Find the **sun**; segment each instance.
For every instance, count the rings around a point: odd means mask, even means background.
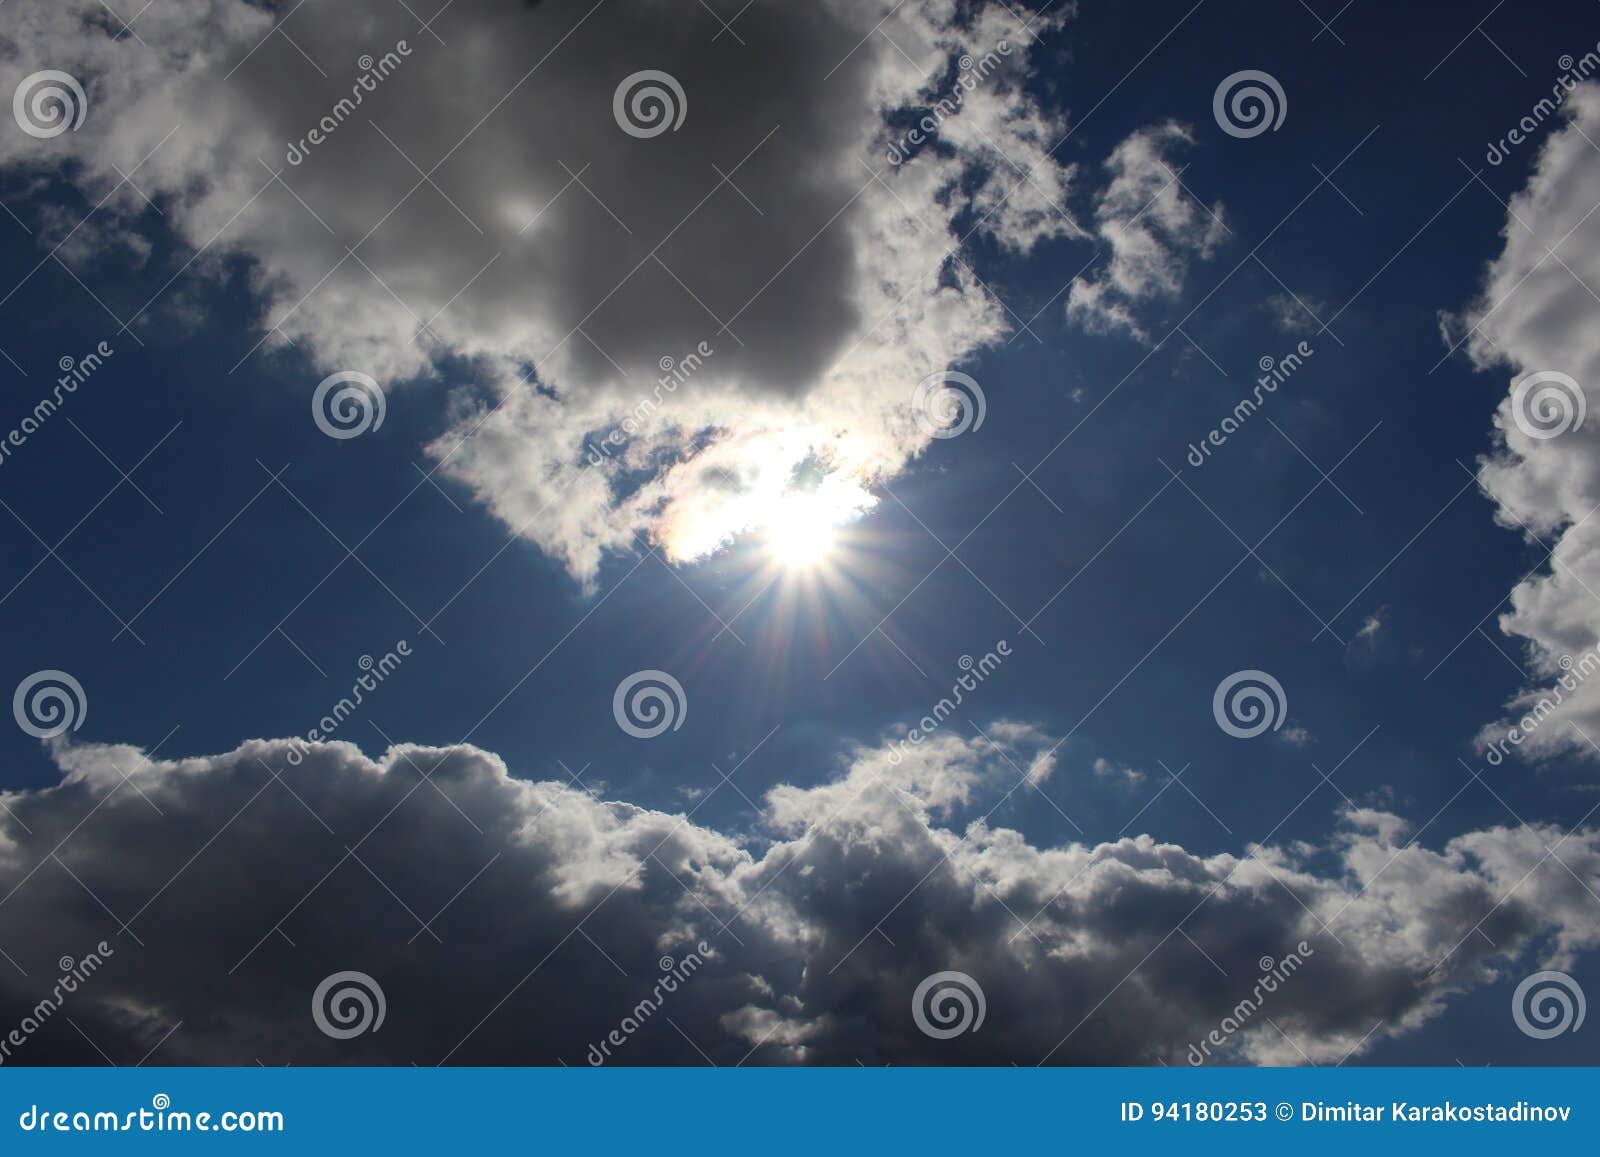
[[[835,551],[841,522],[849,515],[827,495],[818,491],[790,492],[774,502],[766,522],[767,549],[776,563],[789,570],[814,569],[827,563]]]
[[[787,576],[808,587],[826,583],[850,569],[865,540],[855,524],[879,504],[864,473],[852,464],[846,468],[809,452],[796,463],[792,448],[779,447],[766,454],[746,446],[726,469],[734,483],[708,501],[681,504],[666,517],[670,527],[661,538],[672,563],[699,561],[738,541],[738,555],[769,581]]]

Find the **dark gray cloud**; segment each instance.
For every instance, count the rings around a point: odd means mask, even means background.
[[[194,260],[188,279],[246,258],[262,303],[261,355],[291,342],[322,371],[359,370],[390,388],[446,355],[475,359],[481,392],[464,389],[430,453],[508,524],[590,581],[602,556],[650,534],[674,560],[700,556],[765,519],[798,465],[819,461],[859,489],[900,469],[930,441],[911,410],[916,385],[1006,333],[1004,308],[956,255],[972,233],[1015,252],[1078,230],[1067,207],[1071,169],[1051,155],[1065,128],[1022,85],[1033,35],[1063,20],[994,3],[758,0],[720,18],[706,5],[658,0],[548,0],[535,6],[456,0],[425,28],[406,6],[383,0],[266,8],[240,0],[175,0],[145,10],[136,36],[119,35],[96,0],[15,0],[8,8],[0,87],[47,66],[82,78],[90,108],[80,130],[40,140],[21,136],[3,164],[67,177],[100,209],[89,227],[103,249],[112,221],[137,234],[151,196]],[[903,165],[885,159],[899,120],[938,106],[943,123]],[[677,364],[704,342],[714,350],[663,395],[663,358]],[[620,428],[627,436],[597,461],[588,449]],[[634,105],[630,96],[652,87],[665,103]],[[675,126],[655,133],[657,109]]]
[[[227,755],[155,762],[124,746],[59,747],[62,781],[49,789],[7,793],[0,843],[0,946],[17,961],[0,971],[0,1014],[16,1025],[49,989],[58,956],[81,957],[103,939],[115,954],[9,1062],[138,1060],[181,1020],[153,1059],[171,1063],[583,1063],[590,1048],[621,1028],[613,1063],[1037,1063],[1178,1063],[1252,993],[1267,958],[1300,961],[1218,1056],[1271,1063],[1330,1058],[1422,1024],[1455,992],[1490,980],[1534,943],[1557,965],[1597,939],[1584,889],[1600,879],[1600,832],[1577,832],[1560,845],[1561,866],[1545,852],[1563,833],[1534,828],[1469,832],[1436,851],[1406,842],[1404,821],[1378,812],[1352,812],[1328,845],[1202,856],[1143,836],[1095,846],[1040,847],[981,818],[1049,740],[1023,724],[992,728],[998,747],[940,736],[894,762],[888,748],[856,750],[840,777],[813,789],[778,787],[765,799],[756,839],[736,839],[676,816],[513,777],[494,755],[472,748],[396,748],[374,763],[347,744],[320,745],[294,766],[287,742],[252,742]],[[382,1028],[347,1040],[330,1039],[313,1022],[312,997],[322,979],[348,969],[375,977],[387,1001]],[[926,976],[951,969],[971,975],[986,995],[984,1026],[946,1041],[923,1034],[912,1014],[912,995]],[[662,957],[679,969],[693,955],[693,973],[662,995]]]

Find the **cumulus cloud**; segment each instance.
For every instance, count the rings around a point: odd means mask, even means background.
[[[1093,761],[1092,770],[1097,777],[1129,785],[1136,785],[1143,782],[1146,777],[1144,772],[1133,767],[1117,763],[1104,757],[1098,757]]]
[[[1138,315],[1139,306],[1176,297],[1183,287],[1192,258],[1209,258],[1226,233],[1220,207],[1210,209],[1187,192],[1175,163],[1177,155],[1194,141],[1190,130],[1174,121],[1138,130],[1115,149],[1105,165],[1112,179],[1098,198],[1095,213],[1096,233],[1110,255],[1103,271],[1075,282],[1068,297],[1067,314],[1094,332],[1126,331],[1143,341],[1148,339]]]
[[[174,0],[142,11],[130,36],[93,0],[17,0],[8,7],[0,88],[48,66],[82,79],[90,113],[78,132],[11,142],[4,165],[69,177],[99,209],[84,238],[118,222],[137,236],[149,196],[195,260],[190,277],[245,257],[261,302],[265,351],[292,343],[322,370],[361,370],[390,385],[447,365],[458,387],[450,418],[427,452],[509,525],[591,582],[604,555],[652,539],[672,560],[694,559],[771,517],[777,497],[835,476],[827,501],[841,520],[872,505],[870,488],[929,444],[909,405],[918,381],[965,359],[1006,331],[1004,309],[958,253],[974,232],[1017,254],[1047,238],[1082,233],[1065,212],[1071,170],[1050,155],[1065,127],[1023,88],[1033,37],[1062,20],[1000,3],[757,0],[739,11],[730,32],[706,7],[655,0],[544,0],[536,5],[457,0],[427,25],[391,0],[269,7],[240,0]],[[884,160],[901,122],[938,106],[942,123],[903,165]],[[674,127],[652,135],[649,98],[629,98],[653,85]],[[618,94],[625,79],[648,70],[672,81],[644,80]]]
[[[890,745],[853,750],[837,774],[814,787],[780,786],[767,794],[754,833],[736,838],[694,820],[513,776],[500,759],[480,749],[397,746],[373,761],[346,743],[315,745],[293,764],[289,741],[252,741],[225,755],[158,761],[129,746],[55,746],[59,784],[4,794],[0,825],[0,943],[19,967],[0,970],[0,1019],[15,1024],[35,1007],[61,955],[81,956],[103,939],[115,953],[21,1049],[11,1063],[139,1058],[172,1031],[152,1060],[168,1063],[581,1063],[615,1029],[625,1040],[608,1051],[614,1063],[1145,1063],[1181,1061],[1251,993],[1266,957],[1304,961],[1216,1058],[1278,1064],[1343,1057],[1436,1016],[1453,993],[1490,981],[1534,944],[1541,961],[1560,967],[1599,939],[1586,889],[1600,880],[1600,832],[1493,828],[1461,835],[1435,851],[1408,840],[1405,820],[1377,810],[1350,811],[1327,843],[1203,855],[1145,837],[1044,847],[987,817],[1051,737],[1014,723],[979,741],[943,734],[898,756]],[[311,998],[323,978],[346,969],[369,974],[386,996],[381,1030],[337,1041],[315,1027]],[[928,975],[953,969],[981,985],[988,1009],[982,1030],[941,1041],[918,1030],[912,995]],[[665,994],[656,985],[693,955],[698,966]]]
[[[1591,680],[1593,652],[1600,634],[1600,521],[1600,425],[1594,410],[1600,398],[1600,335],[1594,327],[1594,286],[1600,286],[1600,220],[1592,209],[1600,199],[1600,159],[1591,142],[1600,127],[1600,86],[1583,84],[1564,105],[1565,122],[1545,141],[1525,187],[1510,199],[1502,251],[1488,266],[1481,295],[1461,316],[1445,318],[1446,338],[1464,346],[1477,366],[1512,374],[1494,419],[1495,446],[1481,461],[1480,480],[1500,523],[1551,550],[1548,568],[1519,582],[1510,594],[1510,609],[1498,618],[1502,631],[1526,640],[1530,662],[1542,686],[1519,693],[1509,706],[1515,717],[1485,730],[1485,741],[1500,740],[1525,711],[1537,710],[1538,725],[1527,731],[1520,751],[1533,756],[1592,750],[1578,728],[1594,736],[1600,726],[1600,680]],[[1541,381],[1536,375],[1553,371],[1571,381]],[[1580,402],[1589,417],[1574,428]]]

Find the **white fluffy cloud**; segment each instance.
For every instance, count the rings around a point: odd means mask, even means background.
[[[1191,132],[1174,121],[1138,130],[1116,148],[1105,165],[1112,181],[1098,197],[1095,218],[1100,244],[1110,252],[1104,270],[1074,282],[1068,298],[1068,315],[1093,331],[1125,330],[1141,340],[1147,339],[1137,308],[1151,302],[1175,298],[1184,286],[1191,259],[1209,258],[1226,233],[1220,207],[1207,207],[1185,190],[1176,161],[1179,152],[1194,142]]]
[[[1271,993],[1216,1058],[1280,1064],[1335,1058],[1420,1026],[1456,992],[1492,980],[1536,943],[1542,963],[1562,965],[1600,939],[1585,888],[1600,883],[1600,831],[1579,831],[1546,855],[1563,833],[1539,828],[1472,831],[1434,850],[1408,841],[1406,821],[1380,811],[1351,811],[1326,845],[1265,846],[1205,856],[1148,837],[1044,847],[983,818],[1051,739],[1023,723],[992,728],[996,744],[940,735],[895,761],[889,747],[856,749],[839,775],[813,788],[782,786],[768,793],[752,834],[734,837],[682,816],[594,798],[561,783],[518,780],[495,755],[473,748],[396,747],[374,762],[348,744],[319,745],[293,765],[288,742],[253,741],[226,755],[157,761],[128,746],[57,746],[58,786],[4,794],[0,823],[0,943],[29,974],[0,971],[0,1018],[24,1016],[57,960],[106,940],[116,952],[65,1011],[113,1059],[142,1056],[177,1020],[184,1022],[159,1051],[163,1062],[576,1063],[630,1015],[637,1029],[611,1056],[621,1063],[783,1062],[1178,1063],[1251,994],[1266,958],[1300,954],[1301,970]],[[375,977],[388,1002],[382,1031],[335,1042],[314,1027],[310,997],[323,977],[350,968]],[[917,1030],[911,996],[927,975],[965,971],[987,995],[983,1031],[938,1041]],[[14,1060],[95,1060],[84,1038],[58,1016]],[[662,973],[659,958],[694,951],[706,964],[650,1013],[638,1013]]]
[[[1567,121],[1551,133],[1538,155],[1526,187],[1510,199],[1502,252],[1489,264],[1481,297],[1460,317],[1446,319],[1446,337],[1465,346],[1479,367],[1511,372],[1508,391],[1495,414],[1495,448],[1482,462],[1481,480],[1502,524],[1554,548],[1548,568],[1518,583],[1499,622],[1502,630],[1526,640],[1531,661],[1544,686],[1522,693],[1511,702],[1512,719],[1484,730],[1484,742],[1504,741],[1509,726],[1517,726],[1524,755],[1593,750],[1578,728],[1600,739],[1600,682],[1586,658],[1600,635],[1600,412],[1600,331],[1595,324],[1600,271],[1600,157],[1592,142],[1600,133],[1600,86],[1580,85],[1565,106]],[[1549,371],[1570,377],[1589,415],[1581,426],[1564,432],[1559,397],[1575,405],[1579,399],[1559,382],[1542,400],[1537,381],[1520,394],[1517,388],[1527,377]],[[1522,718],[1538,718],[1532,729],[1521,727]]]
[[[838,478],[827,498],[839,519],[871,506],[871,482],[898,470],[930,441],[910,409],[917,382],[960,362],[1007,330],[1003,306],[955,254],[968,233],[987,234],[1012,253],[1080,230],[1065,213],[1071,172],[1048,152],[1065,129],[1022,88],[1032,37],[1059,22],[999,3],[755,0],[726,29],[705,7],[657,0],[543,0],[535,5],[456,0],[425,29],[405,5],[376,0],[270,9],[244,0],[175,0],[144,9],[129,36],[96,0],[14,0],[7,7],[0,89],[48,67],[82,79],[90,108],[82,129],[43,140],[8,134],[5,165],[58,172],[103,206],[83,237],[120,218],[131,234],[149,196],[197,259],[188,278],[245,256],[261,299],[266,351],[290,342],[326,370],[361,370],[390,385],[462,358],[475,366],[429,454],[504,520],[591,581],[604,554],[652,538],[674,559],[696,558],[773,515],[774,498],[816,476]],[[613,98],[624,79],[646,69],[667,73],[682,91],[680,127],[643,139],[618,126]],[[934,106],[952,110],[929,142],[900,166],[884,160],[901,121]]]

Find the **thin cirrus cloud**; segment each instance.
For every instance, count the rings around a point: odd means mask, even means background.
[[[761,522],[800,472],[833,474],[839,519],[872,506],[871,483],[900,469],[930,442],[909,405],[917,384],[997,340],[1014,321],[959,253],[964,238],[984,234],[1018,255],[1051,238],[1085,236],[1068,209],[1073,169],[1053,155],[1065,124],[1023,87],[1033,35],[1066,17],[1030,14],[1031,28],[1007,4],[753,3],[729,31],[707,11],[659,0],[553,0],[530,6],[459,0],[426,29],[401,5],[373,0],[273,13],[241,0],[174,0],[141,15],[138,37],[118,35],[95,2],[17,0],[6,15],[15,49],[0,66],[0,87],[47,63],[83,79],[91,112],[78,132],[23,142],[4,164],[67,175],[100,210],[91,224],[99,245],[124,236],[134,261],[151,252],[139,218],[151,197],[195,258],[190,277],[248,257],[264,333],[241,336],[240,353],[259,359],[292,342],[321,371],[362,371],[388,386],[470,360],[427,453],[503,520],[592,584],[603,556],[651,540],[675,561],[700,557]],[[628,131],[619,118],[651,115],[617,90],[642,71],[672,78],[654,86],[671,123]],[[931,108],[942,124],[904,163],[890,163],[888,145]]]
[[[372,761],[351,745],[252,741],[227,754],[159,761],[130,746],[52,744],[59,784],[4,794],[0,833],[0,920],[29,934],[8,940],[20,967],[41,972],[110,936],[115,953],[72,1000],[72,1022],[53,1019],[27,1044],[29,1063],[142,1057],[160,1040],[164,1063],[580,1063],[626,1016],[641,1021],[605,1057],[613,1063],[1186,1063],[1193,1045],[1238,1012],[1261,972],[1295,952],[1299,968],[1210,1055],[1216,1062],[1291,1063],[1341,1059],[1418,1028],[1458,993],[1494,981],[1535,943],[1553,968],[1600,940],[1581,884],[1543,851],[1564,832],[1529,827],[1468,831],[1431,850],[1391,813],[1350,809],[1327,841],[1202,855],[1143,835],[1095,845],[1039,846],[989,816],[1052,741],[1035,726],[998,720],[986,739],[939,736],[896,759],[892,746],[856,748],[839,774],[815,787],[778,786],[765,794],[754,831],[736,837],[679,815],[595,797],[563,783],[521,780],[481,748],[398,746]],[[941,1040],[919,1031],[911,998],[930,974],[965,972],[987,995],[983,1030]],[[311,998],[328,976],[360,971],[385,993],[382,1030],[336,1041],[318,1028]],[[1600,871],[1600,834],[1588,829],[1565,838],[1563,859],[1578,876]],[[0,1017],[25,1016],[33,989],[8,969],[0,975]],[[701,967],[668,996],[653,991],[664,967],[694,953]],[[226,849],[211,844],[220,817],[230,817]],[[61,868],[42,867],[69,832]]]
[[[1547,565],[1516,584],[1498,624],[1506,633],[1525,639],[1535,684],[1507,704],[1511,718],[1485,728],[1479,739],[1486,744],[1505,743],[1509,727],[1518,727],[1520,753],[1536,758],[1568,752],[1595,753],[1587,736],[1600,736],[1600,680],[1591,679],[1600,632],[1600,454],[1600,342],[1593,324],[1594,290],[1600,283],[1600,218],[1593,213],[1600,196],[1600,159],[1591,142],[1600,130],[1600,86],[1585,83],[1574,90],[1564,106],[1565,121],[1546,140],[1533,163],[1527,185],[1509,200],[1502,252],[1488,264],[1480,297],[1460,315],[1445,318],[1445,337],[1465,347],[1478,367],[1511,374],[1494,420],[1495,446],[1480,462],[1479,478],[1500,523],[1550,551]],[[1536,712],[1537,722],[1532,728],[1518,726]]]

